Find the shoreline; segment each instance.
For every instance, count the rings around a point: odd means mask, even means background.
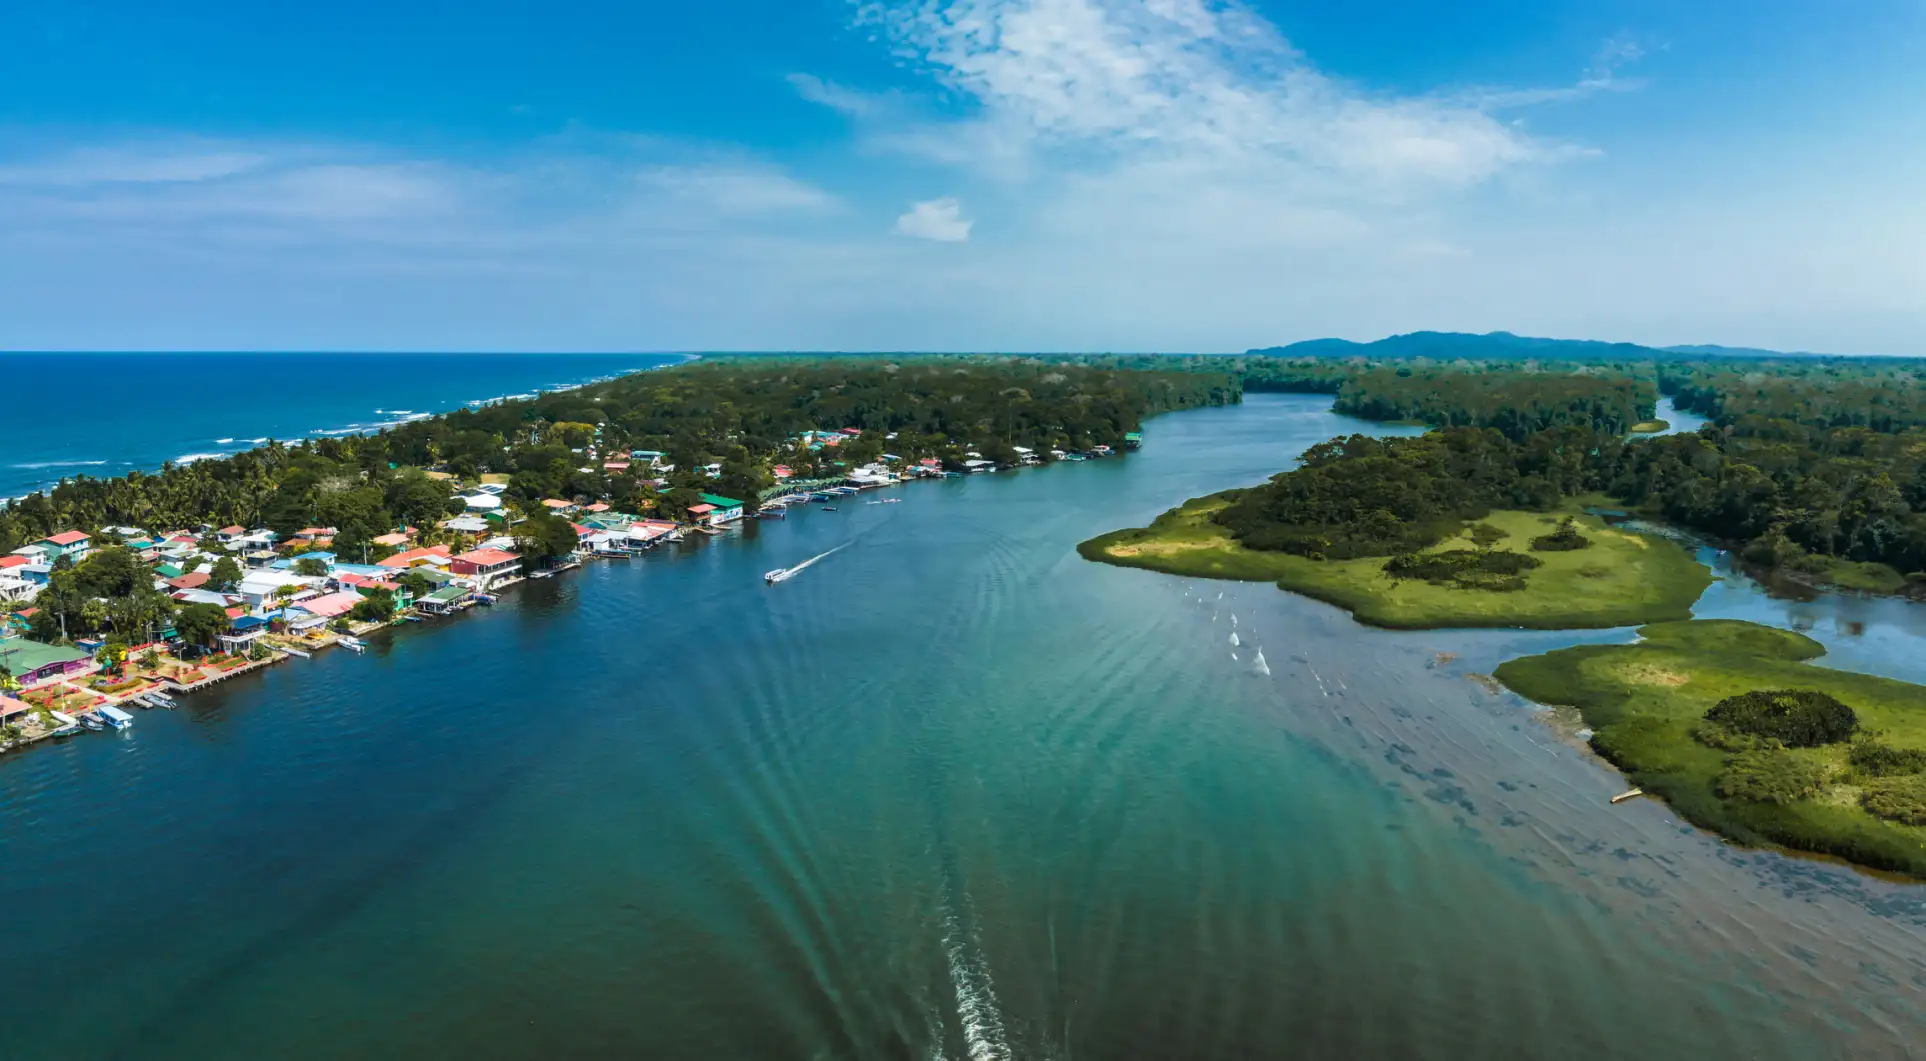
[[[38,493],[47,494],[64,482],[82,476],[95,479],[123,477],[135,473],[153,476],[169,465],[179,466],[207,460],[227,460],[273,442],[289,445],[373,434],[423,420],[515,400],[526,400],[566,393],[636,374],[677,367],[703,360],[699,354],[593,355],[617,357],[679,357],[683,359],[599,376],[560,386],[535,387],[523,392],[478,399],[463,399],[451,406],[427,410],[374,408],[374,416],[393,415],[394,419],[311,430],[285,436],[235,434],[220,438],[202,438],[199,444],[215,447],[153,462],[106,459],[73,459],[43,460],[4,466],[13,471],[72,469],[76,472],[40,482],[18,494],[0,494],[0,509]],[[259,357],[365,356],[372,359],[384,356],[378,353],[359,354],[322,351],[280,353],[264,355],[235,351],[209,353],[204,356]],[[498,353],[477,354],[457,353],[416,355],[453,358],[547,356]],[[142,352],[81,352],[74,356],[144,357],[168,355]],[[108,475],[88,474],[95,469],[109,469]],[[196,445],[193,439],[182,439],[182,445]],[[219,448],[245,442],[244,448]],[[36,352],[18,351],[17,355],[30,356]]]
[[[1455,586],[1441,589],[1416,579],[1393,579],[1382,572],[1386,557],[1315,561],[1291,554],[1246,549],[1208,519],[1236,490],[1190,500],[1158,516],[1148,528],[1124,528],[1081,542],[1076,549],[1086,560],[1180,576],[1274,584],[1279,589],[1341,608],[1360,625],[1393,630],[1472,629],[1586,630],[1622,627],[1689,618],[1693,604],[1713,582],[1713,573],[1685,552],[1672,556],[1667,539],[1613,529],[1584,512],[1581,498],[1548,513],[1492,512],[1485,521],[1507,532],[1496,544],[1520,547],[1538,522],[1553,523],[1570,516],[1600,545],[1578,552],[1529,553],[1544,566],[1527,574],[1525,587],[1509,592]],[[1432,556],[1464,543],[1450,537],[1420,553]],[[1572,598],[1590,601],[1572,608]]]
[[[329,629],[316,641],[278,634],[262,641],[272,654],[184,682],[153,669],[140,679],[130,670],[124,681],[139,681],[140,685],[114,694],[73,684],[103,673],[97,667],[7,695],[28,703],[24,695],[60,687],[69,689],[57,699],[86,694],[95,699],[83,707],[35,710],[57,710],[76,718],[98,715],[99,707],[131,705],[144,711],[154,709],[138,698],[149,693],[186,694],[314,652],[340,647],[344,642],[342,635]],[[744,516],[715,527],[692,522],[679,526],[675,532],[652,540],[648,545],[629,549],[621,557],[582,551],[539,571],[549,578],[583,568],[592,560],[628,559],[664,544],[698,540],[684,536],[696,532],[707,538],[725,537],[729,527],[738,528],[760,516]],[[356,641],[373,633],[456,616],[483,602],[472,596],[444,614],[424,614],[411,605],[385,621],[355,624],[346,641]],[[90,730],[74,731],[48,730],[0,744],[0,762],[9,754],[50,739],[67,739]],[[846,480],[832,489],[852,491],[851,498],[868,491],[907,486],[916,482],[944,476],[909,476],[889,483],[854,483]],[[496,599],[502,591],[529,582],[528,574],[493,580],[485,592]],[[764,503],[788,496],[814,496],[820,484],[769,497]],[[998,467],[992,474],[1077,461],[1052,461],[1033,465]],[[136,652],[159,651],[166,646],[143,645],[129,651],[130,661]],[[303,641],[298,650],[290,650],[288,642]],[[204,673],[208,664],[196,664],[195,671]],[[1123,456],[1121,449],[1111,456]]]

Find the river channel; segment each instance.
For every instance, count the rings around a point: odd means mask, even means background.
[[[140,717],[133,728],[0,757],[0,963],[6,975],[0,1056],[8,1059],[657,1058],[1823,1058],[1916,1056],[1926,1037],[1926,890],[1832,864],[1727,846],[1648,801],[1609,805],[1623,779],[1485,676],[1505,658],[1632,632],[1382,632],[1268,585],[1204,582],[1082,562],[1077,541],[1150,518],[1184,498],[1261,480],[1330,435],[1383,429],[1330,414],[1328,397],[1253,395],[1241,406],[1158,417],[1133,456],[902,487],[897,504],[848,503],[510,590],[502,607],[377,635],[370,653],[292,661]],[[1926,625],[1903,604],[1842,598],[1782,603],[1728,571],[1700,612],[1798,627],[1828,643],[1834,664],[1926,681]],[[760,573],[848,544],[788,583],[765,587]]]

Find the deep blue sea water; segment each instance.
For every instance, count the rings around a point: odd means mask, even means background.
[[[1567,644],[1629,640],[1632,631],[1381,631],[1268,585],[1200,581],[1083,562],[1074,543],[1205,493],[1264,480],[1312,442],[1362,429],[1315,396],[1255,395],[1242,406],[1159,416],[1130,457],[907,486],[894,506],[854,501],[511,589],[499,607],[373,635],[370,652],[291,661],[139,715],[133,729],[0,755],[0,1059],[223,1059],[1012,1058],[1783,1059],[1916,1058],[1926,1043],[1926,889],[1720,842],[1652,802],[1608,803],[1625,781],[1484,676],[1502,660]],[[1735,575],[1708,593],[1702,612],[1812,629],[1840,664],[1914,676],[1926,636],[1914,612],[1848,600],[1776,603]],[[791,582],[765,587],[761,572],[847,545]]]
[[[16,398],[31,395],[33,400],[9,402],[9,421],[0,435],[0,497],[14,497],[71,476],[110,477],[180,461],[235,453],[267,440],[362,432],[476,402],[564,387],[683,360],[676,355],[482,354],[0,353],[0,375]]]

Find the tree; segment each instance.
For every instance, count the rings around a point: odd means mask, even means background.
[[[204,649],[211,648],[220,634],[227,629],[229,621],[226,611],[217,605],[202,603],[194,603],[183,607],[175,618],[175,630],[187,644]]]
[[[230,591],[236,587],[245,575],[238,563],[231,556],[222,556],[214,562],[209,573],[208,586],[216,592]]]
[[[329,570],[327,563],[323,560],[311,557],[304,557],[296,561],[293,569],[295,574],[305,577],[325,577]]]
[[[516,530],[516,543],[526,565],[543,566],[551,559],[571,554],[579,547],[579,539],[574,529],[568,521],[544,511],[535,511]]]
[[[436,590],[436,583],[416,570],[411,569],[404,572],[394,581],[408,592],[413,600],[419,600]]]
[[[364,622],[388,622],[393,618],[396,608],[395,598],[391,592],[378,588],[373,590],[353,607],[349,614],[350,618]]]

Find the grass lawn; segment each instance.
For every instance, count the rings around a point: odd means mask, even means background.
[[[1507,534],[1495,547],[1529,554],[1545,562],[1527,575],[1527,588],[1512,593],[1437,585],[1414,579],[1394,579],[1383,572],[1385,557],[1321,562],[1287,554],[1246,550],[1208,517],[1228,503],[1220,494],[1193,500],[1158,517],[1149,528],[1116,531],[1080,544],[1079,551],[1087,559],[1196,577],[1276,582],[1280,588],[1345,607],[1362,623],[1390,628],[1509,627],[1556,629],[1608,627],[1689,618],[1691,606],[1711,581],[1711,573],[1681,548],[1665,539],[1609,529],[1596,517],[1578,515],[1576,507],[1561,513],[1494,512],[1484,521]],[[1566,515],[1574,515],[1592,547],[1568,552],[1533,552],[1530,538],[1550,533]],[[1429,552],[1469,547],[1463,538],[1449,540]]]
[[[1762,689],[1802,689],[1826,692],[1854,709],[1862,730],[1876,732],[1893,748],[1926,750],[1926,687],[1812,666],[1825,649],[1803,635],[1738,621],[1702,620],[1645,626],[1641,643],[1619,646],[1583,646],[1506,662],[1494,674],[1506,686],[1539,703],[1577,706],[1594,731],[1593,746],[1647,792],[1662,797],[1689,821],[1746,844],[1770,844],[1836,856],[1863,865],[1926,878],[1926,827],[1904,825],[1874,817],[1858,804],[1862,788],[1848,767],[1845,743],[1785,752],[1821,765],[1828,781],[1816,795],[1794,803],[1776,804],[1720,797],[1714,787],[1732,754],[1699,742],[1692,734],[1708,709],[1727,696]]]

